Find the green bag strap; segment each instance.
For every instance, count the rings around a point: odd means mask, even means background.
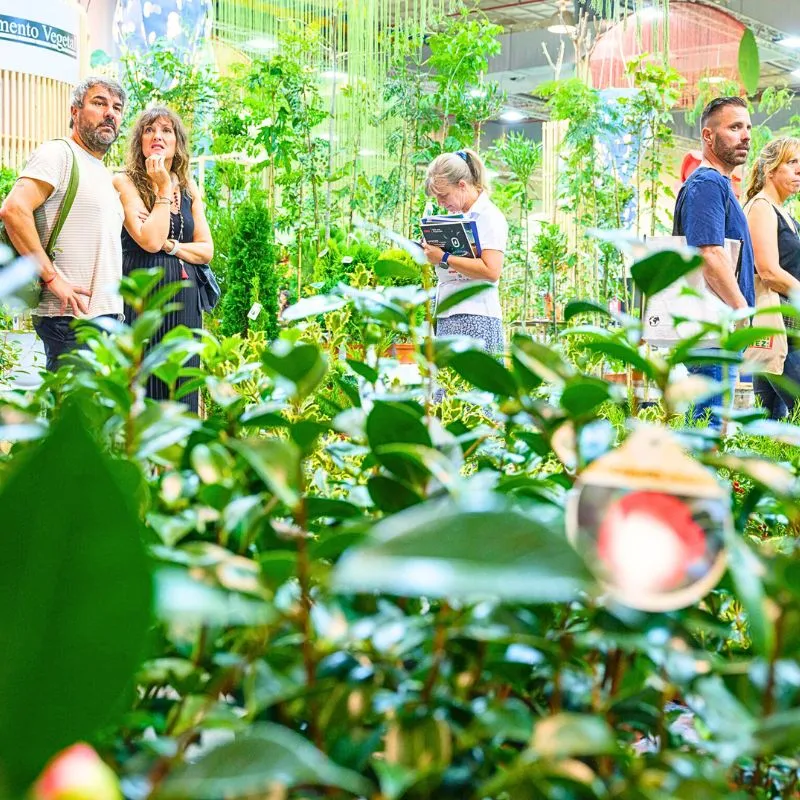
[[[72,160],[69,182],[46,247],[45,251],[52,260],[52,251],[55,244],[73,204],[78,189],[79,179],[79,171],[75,154],[69,144],[67,139],[61,139],[65,144],[70,153]]]

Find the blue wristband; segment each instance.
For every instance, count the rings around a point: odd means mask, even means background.
[[[451,253],[447,252],[444,252],[440,262],[441,265],[446,265]]]

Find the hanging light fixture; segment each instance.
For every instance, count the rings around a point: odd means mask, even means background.
[[[547,27],[548,32],[560,35],[570,35],[576,32],[577,28],[575,17],[570,11],[565,13],[556,15],[552,17],[550,23]]]
[[[511,108],[505,110],[500,116],[500,120],[510,123],[514,123],[519,122],[526,118],[526,115],[518,109]]]
[[[573,35],[577,30],[577,21],[574,13],[567,8],[567,2],[563,0],[559,4],[557,12],[547,21],[547,31],[559,35]]]

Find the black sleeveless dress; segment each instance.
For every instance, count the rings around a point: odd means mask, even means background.
[[[154,253],[143,251],[123,227],[122,233],[123,275],[129,275],[133,270],[157,267],[164,269],[164,275],[156,289],[166,284],[188,279],[191,285],[181,289],[171,302],[180,304],[180,309],[166,313],[162,326],[150,337],[149,348],[159,343],[167,332],[179,325],[184,325],[190,328],[202,328],[202,318],[195,266],[163,252]],[[194,234],[194,222],[192,214],[192,197],[184,190],[181,194],[180,212],[171,211],[169,238],[185,243],[191,242]],[[168,385],[151,374],[146,385],[146,395],[155,400],[169,400]],[[199,393],[195,391],[180,399],[193,413],[198,413]],[[136,313],[127,303],[124,310],[126,322],[131,323]],[[185,366],[200,367],[199,356],[194,356],[185,363]],[[186,379],[179,379],[178,386]]]
[[[791,226],[779,210],[773,206],[778,220],[777,242],[780,267],[796,279],[800,281],[800,227],[797,220],[790,216]],[[791,327],[797,327],[796,319]],[[784,298],[788,302],[788,298]]]

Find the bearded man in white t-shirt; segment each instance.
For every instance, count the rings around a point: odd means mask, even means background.
[[[89,77],[76,87],[71,98],[70,138],[45,142],[33,152],[19,178],[0,209],[10,240],[19,253],[31,257],[38,263],[43,291],[40,304],[33,312],[34,326],[44,344],[48,370],[56,371],[60,355],[76,347],[74,318],[122,317],[123,304],[119,291],[122,264],[121,237],[123,210],[110,173],[101,160],[119,135],[126,93],[119,84],[106,78]],[[53,249],[55,255],[51,262],[43,246],[49,238],[68,187],[73,159],[78,167],[79,181],[75,199]]]

